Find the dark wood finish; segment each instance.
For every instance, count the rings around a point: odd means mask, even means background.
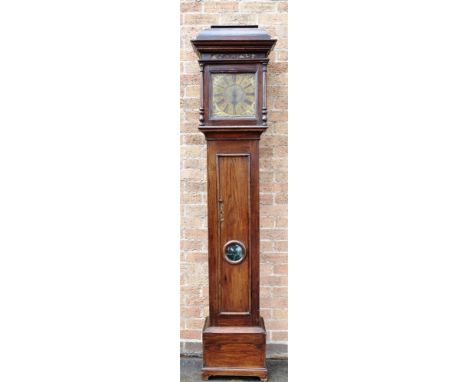
[[[219,238],[218,249],[222,257],[225,244],[235,239],[241,242],[244,246],[246,254],[242,262],[234,266],[228,261],[219,261],[220,298],[219,303],[220,315],[228,316],[235,315],[243,316],[250,315],[250,284],[249,233],[250,201],[250,153],[218,153],[216,157],[217,167],[218,220],[218,234]]]
[[[240,326],[226,327],[212,326],[207,317],[203,333],[203,364],[202,375],[205,380],[210,376],[220,375],[221,376],[253,376],[258,377],[263,381],[267,381],[266,356],[266,332],[262,318],[259,326]]]
[[[265,359],[266,335],[264,323],[260,316],[259,289],[260,240],[259,233],[259,138],[267,126],[266,81],[267,55],[276,42],[268,34],[255,26],[241,27],[215,27],[202,31],[192,43],[200,58],[199,62],[202,75],[200,115],[200,131],[204,133],[207,143],[208,189],[208,246],[209,278],[209,313],[203,331],[203,364],[202,375],[204,379],[215,375],[238,376],[257,376],[263,381],[268,380]],[[256,74],[256,112],[254,118],[210,118],[211,73],[247,73]],[[240,242],[245,249],[245,256],[240,262],[229,262],[224,255],[224,247],[231,241]]]
[[[209,244],[209,273],[210,315],[212,324],[222,326],[245,325],[259,325],[259,181],[258,177],[259,169],[258,149],[260,132],[253,134],[244,132],[243,139],[230,139],[230,134],[224,133],[222,137],[216,139],[212,136],[211,131],[205,132],[208,138],[208,222]],[[223,249],[225,243],[230,240],[241,240],[247,249],[246,259],[241,264],[233,265],[224,260]],[[226,309],[226,300],[229,306],[239,307],[244,306],[246,310],[238,311]],[[220,222],[220,199],[224,205],[224,219]]]

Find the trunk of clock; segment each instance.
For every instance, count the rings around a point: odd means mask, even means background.
[[[219,128],[200,129],[206,134],[208,157],[208,207],[210,315],[206,320],[203,332],[203,378],[213,375],[232,375],[255,376],[266,379],[265,351],[266,333],[263,321],[259,314],[259,174],[258,149],[259,137],[264,128],[252,129],[233,129],[226,131]],[[245,258],[239,263],[233,264],[224,257],[224,245],[231,240],[241,242],[245,248]]]

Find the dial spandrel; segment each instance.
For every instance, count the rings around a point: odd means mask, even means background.
[[[211,82],[212,86],[211,93],[211,116],[215,118],[253,118],[256,114],[256,77],[255,73],[213,73]]]

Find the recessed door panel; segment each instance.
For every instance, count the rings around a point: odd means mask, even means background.
[[[219,243],[218,247],[219,281],[220,299],[219,303],[220,313],[227,315],[249,315],[251,310],[250,291],[250,258],[249,253],[250,249],[249,236],[250,192],[250,154],[217,154],[218,221]]]

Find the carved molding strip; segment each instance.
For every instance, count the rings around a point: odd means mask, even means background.
[[[202,56],[207,59],[247,59],[264,58],[266,54],[260,53],[207,53]]]

